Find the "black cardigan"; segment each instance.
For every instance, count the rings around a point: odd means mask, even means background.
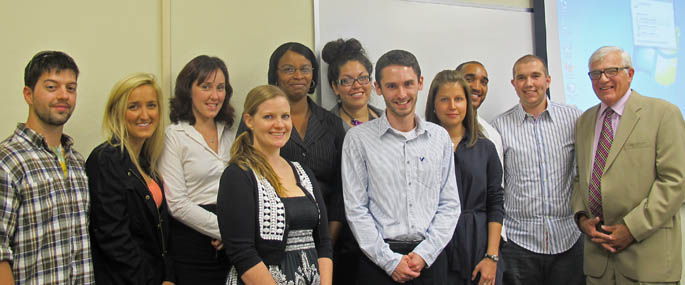
[[[307,97],[307,101],[311,114],[308,123],[305,137],[301,138],[293,125],[290,138],[280,151],[280,156],[289,161],[296,161],[309,168],[314,175],[310,175],[311,179],[315,177],[320,187],[326,206],[329,221],[345,222],[345,216],[342,189],[341,167],[342,147],[345,135],[345,131],[340,118],[317,105],[311,98]],[[242,119],[237,130],[236,137],[248,130]]]
[[[89,187],[91,198],[90,229],[94,271],[97,284],[160,284],[164,281],[175,281],[171,272],[171,260],[166,253],[166,246],[168,239],[168,212],[165,200],[158,209],[146,184],[126,151],[105,142],[92,151],[86,162],[86,172],[89,178]],[[141,159],[141,168],[146,169],[146,159]],[[162,189],[162,183],[156,181]]]
[[[217,202],[217,216],[222,239],[231,263],[235,265],[239,276],[263,260],[266,265],[279,265],[284,256],[289,227],[285,220],[285,229],[281,234],[280,238],[263,239],[260,234],[259,207],[259,195],[258,184],[255,176],[251,170],[243,170],[235,164],[230,164],[226,169],[221,177]],[[319,258],[331,258],[332,254],[326,209],[317,181],[311,171],[303,167],[312,185],[314,197],[305,188],[306,181],[302,181],[294,165],[290,164],[298,181],[298,185],[309,199],[314,199],[319,209],[319,222],[313,233],[315,243]],[[285,217],[285,213],[281,214]]]

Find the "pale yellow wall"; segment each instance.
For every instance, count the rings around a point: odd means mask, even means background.
[[[301,43],[313,49],[313,5],[311,1],[242,1],[201,0],[197,1],[171,1],[171,74],[174,80],[185,64],[195,56],[203,54],[217,56],[226,62],[230,76],[229,80],[234,89],[234,95],[231,101],[238,114],[242,112],[244,99],[248,91],[258,85],[267,84],[268,61],[271,54],[280,44],[292,41]]]
[[[22,96],[23,82],[23,71],[27,63],[34,54],[42,50],[60,50],[72,55],[81,71],[78,83],[77,105],[74,113],[65,128],[65,132],[73,136],[78,150],[87,155],[93,147],[103,141],[101,129],[102,114],[108,93],[115,82],[127,74],[138,71],[160,74],[160,34],[161,26],[159,1],[120,0],[114,1],[98,1],[80,0],[58,1],[38,0],[40,1],[0,1],[0,67],[0,94],[4,100],[0,105],[0,137],[4,138],[10,135],[18,122],[26,122],[28,108]]]

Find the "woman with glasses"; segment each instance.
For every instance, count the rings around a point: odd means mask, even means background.
[[[346,40],[340,39],[326,43],[322,51],[322,58],[328,65],[328,82],[338,98],[338,104],[329,111],[341,118],[341,124],[346,131],[355,126],[376,118],[382,114],[382,110],[376,108],[368,104],[372,86],[371,81],[372,65],[359,41],[353,38]],[[348,225],[343,220],[343,226],[334,245],[334,272],[344,272],[344,274],[334,274],[334,284],[354,284],[357,279],[357,273],[358,263],[362,253]]]
[[[333,241],[337,238],[344,220],[344,210],[342,202],[341,160],[342,146],[345,133],[339,118],[317,105],[308,95],[315,91],[319,76],[317,71],[318,65],[315,55],[309,48],[299,43],[291,42],[281,45],[273,52],[269,61],[268,76],[268,83],[279,87],[285,94],[290,105],[293,130],[289,140],[281,150],[280,155],[288,161],[295,161],[312,170],[321,188],[328,212],[330,234]],[[238,135],[242,134],[247,129],[242,121],[238,130]]]
[[[322,51],[322,58],[328,65],[328,80],[330,85],[338,99],[338,104],[331,109],[330,111],[341,118],[343,122],[343,126],[346,131],[350,128],[373,119],[378,118],[381,114],[382,110],[367,104],[370,98],[372,86],[371,81],[372,65],[359,41],[353,38],[347,40],[339,39],[335,41],[328,42],[324,47]]]
[[[116,83],[111,92],[104,112],[103,125],[107,140],[92,151],[85,165],[86,169],[91,197],[90,224],[94,271],[97,284],[174,284],[170,258],[166,255],[169,229],[167,207],[162,189],[162,181],[158,168],[158,160],[163,149],[164,133],[160,117],[163,112],[162,93],[154,77],[145,73],[135,73]]]
[[[502,181],[502,168],[494,144],[482,135],[471,101],[469,86],[460,72],[452,70],[443,70],[436,75],[430,86],[425,113],[426,120],[443,126],[450,134],[454,147],[456,177],[461,205],[461,212],[454,235],[445,249],[448,259],[450,284],[502,284],[503,265],[499,255],[500,234],[504,215]]]
[[[230,158],[230,151],[235,135],[232,127],[234,120],[234,110],[229,101],[233,91],[229,81],[229,76],[226,66],[222,60],[216,57],[201,55],[191,60],[178,74],[173,98],[171,98],[170,119],[173,124],[166,129],[165,149],[160,164],[160,170],[165,180],[167,199],[172,217],[171,224],[172,233],[169,252],[174,261],[174,268],[178,284],[224,284],[230,265],[223,249],[216,214],[216,202],[220,178]]]
[[[233,264],[226,284],[317,284],[331,284],[332,270],[331,247],[328,233],[326,211],[319,186],[311,171],[297,162],[289,161],[281,156],[282,147],[286,145],[292,132],[292,120],[289,102],[282,90],[274,86],[264,85],[251,90],[245,99],[243,120],[249,130],[237,137],[231,152],[232,158],[221,178],[218,199],[218,217],[222,236],[226,244],[226,250]]]

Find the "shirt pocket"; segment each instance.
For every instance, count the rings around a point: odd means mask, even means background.
[[[59,182],[52,178],[43,178],[30,181],[20,187],[20,193],[23,197],[21,202],[26,209],[24,214],[18,218],[23,219],[31,219],[28,221],[24,221],[30,224],[39,224],[52,221],[54,217],[58,217],[58,211],[55,211],[55,205],[59,204],[57,192],[57,188],[54,184]]]
[[[428,199],[428,201],[437,201],[437,197],[441,183],[440,179],[441,175],[440,163],[436,158],[419,156],[415,158],[416,164],[415,179],[418,183],[419,187],[417,195],[420,197],[424,197]]]

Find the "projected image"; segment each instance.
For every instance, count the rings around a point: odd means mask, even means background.
[[[619,46],[631,54],[635,71],[632,88],[647,96],[663,98],[679,106],[681,110],[685,109],[685,50],[679,47],[680,33],[685,24],[685,1],[664,0],[597,1],[593,0],[558,0],[558,16],[559,38],[564,87],[566,96],[566,103],[573,104],[584,110],[599,102],[592,90],[591,82],[587,75],[588,69],[588,60],[592,52],[600,46],[609,45]]]

